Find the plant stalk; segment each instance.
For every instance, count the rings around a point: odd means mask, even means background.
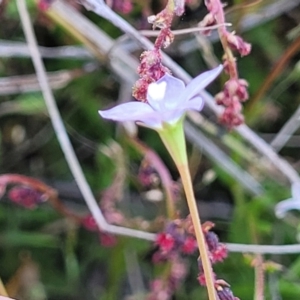
[[[188,163],[185,139],[183,128],[183,117],[176,125],[165,124],[165,125],[163,130],[158,131],[161,138],[172,157],[179,171],[186,196],[189,210],[192,220],[202,263],[208,292],[209,300],[218,300],[215,289],[213,272],[206,242],[201,226],[201,222],[196,202]]]
[[[198,246],[205,276],[209,300],[217,300],[216,292],[215,291],[214,278],[210,259],[208,255],[208,250],[205,238],[202,230],[200,217],[198,211],[191,180],[190,172],[187,164],[183,165],[177,165],[182,181],[189,209],[193,224],[196,236]]]
[[[0,279],[0,295],[3,296],[8,297],[8,294],[4,285],[1,278]]]

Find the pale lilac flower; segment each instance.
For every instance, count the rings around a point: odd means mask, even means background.
[[[277,217],[279,218],[283,218],[289,210],[300,210],[300,183],[297,182],[292,184],[291,192],[292,196],[291,198],[284,200],[278,203],[275,208],[275,212]]]
[[[147,103],[141,102],[130,102],[119,105],[111,109],[98,112],[104,118],[122,122],[127,121],[136,121],[140,122],[145,126],[158,130],[162,129],[164,123],[173,124],[180,120],[183,115],[189,110],[193,110],[200,111],[203,107],[203,99],[197,94],[209,84],[219,75],[223,68],[220,64],[218,67],[199,75],[195,78],[186,86],[185,86],[184,82],[168,74],[166,74],[156,82],[149,84],[147,92]]]

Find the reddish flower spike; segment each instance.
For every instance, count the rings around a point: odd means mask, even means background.
[[[213,252],[212,251],[212,256],[213,262],[220,262],[224,260],[227,256],[228,252],[225,244],[219,244],[217,249]]]
[[[159,233],[156,240],[156,243],[160,248],[161,251],[165,253],[168,253],[174,248],[175,242],[174,238],[169,234],[163,233]]]
[[[96,222],[92,215],[88,215],[84,218],[83,218],[82,222],[83,228],[84,226],[87,230],[92,231],[97,231],[99,230]]]
[[[191,254],[195,252],[197,248],[197,243],[195,238],[191,237],[187,237],[184,242],[181,248],[181,251],[185,254]]]
[[[45,201],[46,200],[45,195],[29,187],[25,186],[15,186],[17,187],[13,187],[8,193],[8,196],[10,200],[24,207],[29,209],[33,209],[37,207],[37,205]]]

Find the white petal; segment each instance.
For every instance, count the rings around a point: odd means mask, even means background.
[[[164,81],[159,82],[151,83],[148,87],[147,94],[147,98],[151,99],[153,101],[160,101],[164,99],[167,85],[168,84]]]
[[[185,88],[184,82],[168,74],[166,74],[156,82],[149,85],[147,95],[147,99],[150,105],[155,109],[159,111],[162,111],[166,109],[170,109],[175,108],[178,104],[178,96],[182,94]],[[164,87],[164,90],[161,88]]]
[[[152,108],[158,111],[162,110],[164,109],[164,105],[163,101],[164,99],[167,86],[167,84],[165,81],[161,81],[159,82],[152,83],[148,86],[147,95],[147,99],[148,103],[152,106]]]

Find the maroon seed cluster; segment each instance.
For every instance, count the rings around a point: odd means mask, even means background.
[[[140,58],[141,62],[137,70],[140,78],[135,84],[133,88],[133,95],[138,101],[146,102],[147,91],[149,84],[155,82],[167,73],[171,73],[169,69],[162,64],[162,56],[160,51],[161,47],[166,48],[173,42],[174,36],[170,29],[173,17],[173,11],[171,11],[166,7],[165,9],[155,16],[149,17],[148,21],[153,24],[153,28],[162,28],[155,42],[153,50],[145,51],[142,53]],[[178,3],[177,8],[181,11],[182,3]]]
[[[225,83],[223,91],[222,91],[215,96],[216,101],[218,105],[223,105],[225,108],[224,112],[220,119],[221,123],[225,124],[230,128],[237,126],[243,123],[244,119],[242,113],[242,103],[248,99],[248,94],[247,90],[248,84],[244,79],[232,78]]]
[[[227,256],[227,250],[225,244],[220,243],[217,235],[210,230],[213,228],[214,224],[210,222],[206,222],[202,226],[206,241],[209,252],[212,265],[216,263],[224,260]],[[215,272],[213,274],[215,281],[215,287],[219,300],[238,300],[240,299],[234,296],[229,284],[225,281],[221,279],[217,279]],[[199,257],[198,262],[198,266],[199,272],[198,277],[198,281],[200,285],[204,286],[206,285],[206,281],[204,273],[203,265],[202,264],[201,257]]]
[[[221,41],[225,52],[224,57],[224,70],[231,78],[225,83],[224,90],[216,95],[217,104],[225,106],[225,109],[219,121],[230,129],[243,123],[244,119],[242,112],[242,107],[241,103],[248,99],[248,91],[247,93],[248,83],[243,79],[239,79],[236,62],[236,60],[232,53],[232,50],[237,52],[242,56],[250,55],[251,49],[251,45],[243,40],[243,39],[234,32],[229,32],[224,24],[225,22],[224,8],[222,2],[219,0],[205,0],[205,4],[209,12],[199,24],[199,25],[204,27],[218,24],[220,26],[218,29]],[[204,32],[204,34],[210,34],[210,30]]]
[[[135,84],[133,88],[133,95],[138,101],[146,102],[147,91],[149,84],[158,80],[167,73],[170,73],[169,69],[162,65],[161,58],[161,54],[159,49],[155,49],[150,51],[144,51],[141,56],[141,62],[138,68],[138,73],[141,77]]]
[[[155,243],[158,248],[153,255],[152,259],[154,263],[169,262],[171,266],[181,257],[194,254],[196,253],[198,249],[193,225],[190,216],[185,219],[177,219],[167,224],[165,230],[157,235]],[[227,256],[227,250],[225,244],[220,243],[217,234],[210,230],[215,226],[212,222],[206,222],[202,225],[202,229],[207,245],[210,259],[212,264],[223,261]],[[238,300],[238,298],[234,297],[229,285],[223,280],[217,279],[217,277],[214,273],[216,291],[221,300]],[[160,279],[156,279],[151,287],[152,292],[160,289],[166,297],[161,299],[170,299],[170,294],[173,288],[174,293],[174,287],[169,279],[174,277],[171,272],[166,282]],[[205,286],[206,282],[201,259],[199,256],[198,263],[198,267],[199,271],[198,278],[200,285]],[[177,287],[179,284],[179,280],[175,281]],[[146,300],[159,299],[157,298],[150,298]],[[184,278],[179,276],[178,278]]]
[[[33,209],[37,207],[40,204],[46,201],[47,200],[47,196],[46,195],[26,186],[16,186],[12,188],[11,188],[8,193],[8,198],[15,203],[24,207],[28,209]]]
[[[153,255],[153,261],[158,262],[167,260],[174,255],[180,254],[183,255],[190,255],[194,253],[197,249],[197,243],[195,237],[190,233],[186,229],[186,225],[184,221],[178,219],[168,224],[164,232],[158,234],[155,242],[158,247],[158,251]]]

